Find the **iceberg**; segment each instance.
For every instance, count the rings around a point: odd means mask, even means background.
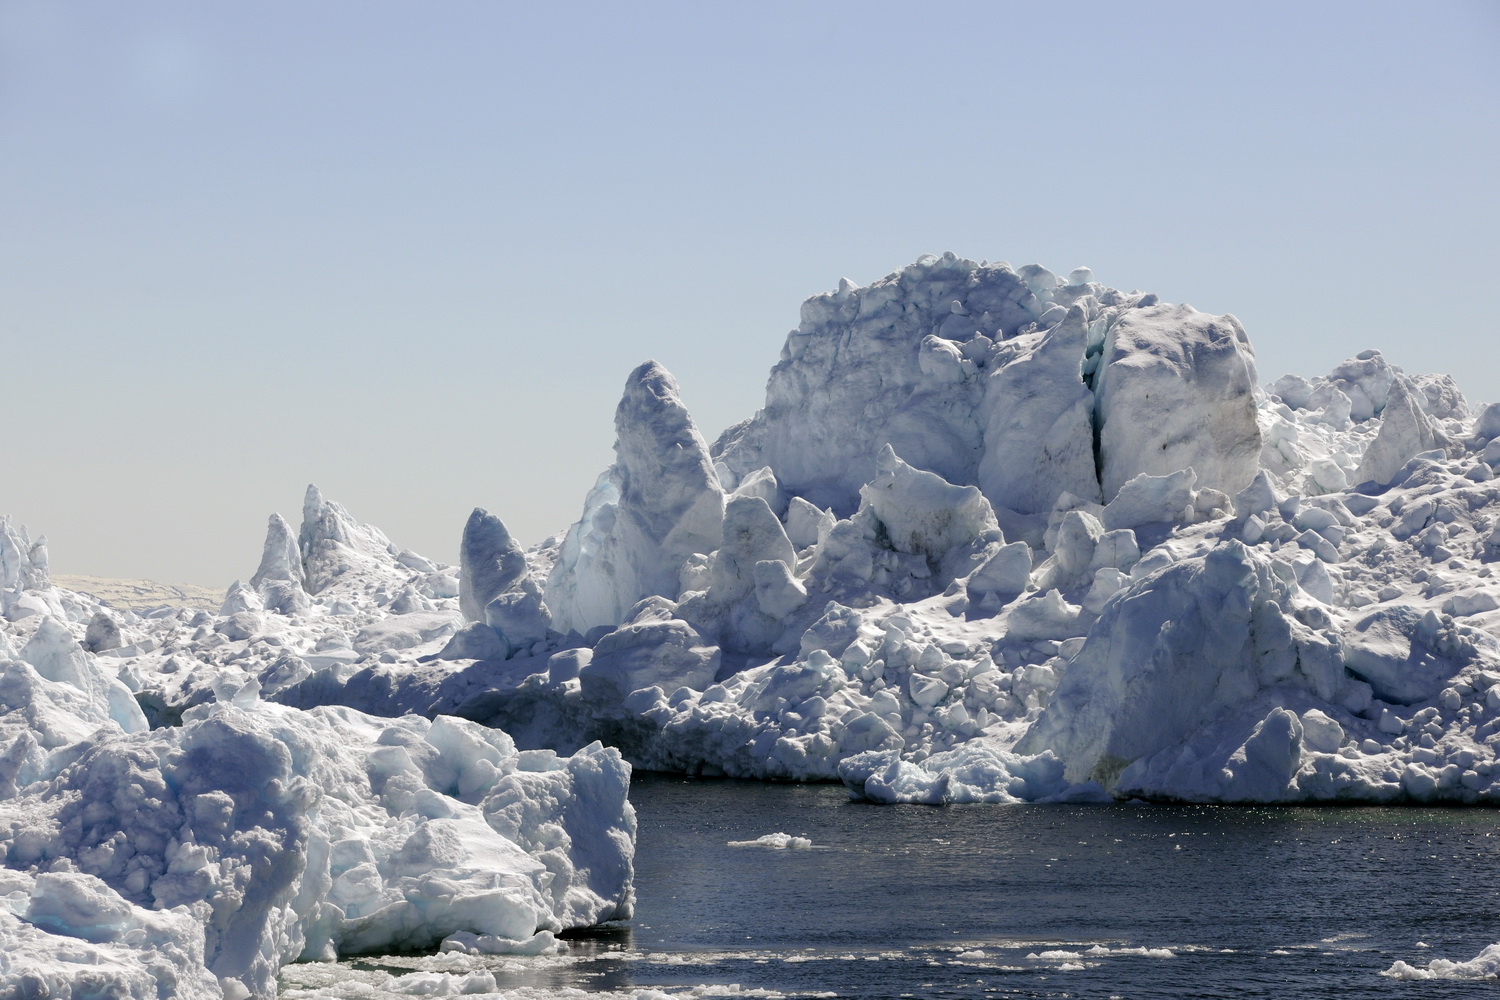
[[[442,672],[377,662],[335,678],[311,679],[277,697],[385,712],[452,713],[506,729],[523,743],[567,752],[601,739],[644,768],[774,779],[843,780],[854,794],[877,801],[1034,801],[1072,796],[1227,802],[1353,801],[1496,802],[1496,755],[1486,714],[1500,707],[1500,596],[1491,565],[1500,555],[1495,408],[1471,407],[1447,377],[1406,374],[1371,350],[1319,377],[1286,376],[1261,389],[1249,336],[1237,320],[1106,287],[1080,269],[1063,282],[1037,265],[980,264],[950,255],[928,256],[866,287],[849,281],[807,302],[770,377],[764,408],[705,448],[660,365],[633,372],[617,418],[617,458],[559,551],[540,599],[553,612],[551,630],[528,651],[446,660]],[[653,480],[657,518],[620,489]],[[650,547],[690,522],[692,544]]]
[[[45,541],[0,517],[0,897],[0,985],[38,995],[72,981],[113,996],[268,997],[284,963],[393,949],[533,953],[557,950],[559,932],[630,915],[634,820],[626,795],[631,768],[742,778],[840,782],[865,802],[927,804],[1110,801],[1500,803],[1500,407],[1471,405],[1448,377],[1406,373],[1370,350],[1320,376],[1286,375],[1261,388],[1248,335],[1239,321],[1103,286],[1090,271],[975,263],[947,253],[808,300],[768,381],[765,407],[708,444],[665,368],[649,361],[629,374],[615,418],[616,453],[567,531],[526,549],[483,507],[462,528],[458,568],[404,549],[309,486],[299,525],[272,514],[258,565],[213,608],[167,606],[138,613],[53,584]],[[1471,962],[1392,967],[1391,976],[1465,975],[1494,965],[1488,953]],[[796,848],[802,838],[776,833],[747,844]]]

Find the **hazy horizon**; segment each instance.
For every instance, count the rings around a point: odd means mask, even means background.
[[[487,507],[528,544],[569,526],[611,455],[613,411],[628,371],[649,357],[670,368],[707,439],[753,412],[801,301],[849,278],[864,285],[928,252],[1093,270],[1099,282],[1239,316],[1256,347],[1262,382],[1289,371],[1312,376],[1369,347],[1411,372],[1449,372],[1472,401],[1500,400],[1489,289],[1500,263],[1494,164],[1500,161],[1500,9],[1491,3],[1266,5],[1232,9],[1186,4],[961,5],[921,15],[895,4],[529,8],[468,3],[419,8],[387,3],[202,7],[184,3],[54,5],[27,0],[0,9],[0,322],[12,414],[0,511],[48,538],[55,572],[223,586],[254,571],[268,514],[297,519],[308,482],[404,547],[451,562],[469,509]]]

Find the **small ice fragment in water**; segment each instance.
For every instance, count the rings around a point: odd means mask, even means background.
[[[1381,972],[1382,976],[1401,980],[1470,979],[1495,978],[1500,972],[1500,944],[1494,944],[1487,947],[1471,960],[1458,962],[1440,958],[1430,961],[1425,968],[1415,967],[1399,959],[1389,968]]]
[[[809,838],[793,836],[783,832],[777,832],[764,835],[753,840],[737,841],[730,841],[726,846],[735,847],[765,847],[779,850],[792,849],[809,849],[814,846]]]

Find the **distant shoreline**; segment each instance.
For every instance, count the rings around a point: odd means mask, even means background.
[[[190,584],[170,584],[144,579],[116,579],[74,574],[54,574],[50,576],[54,585],[70,590],[90,594],[111,607],[135,611],[170,605],[217,610],[224,600],[224,588],[213,588]]]

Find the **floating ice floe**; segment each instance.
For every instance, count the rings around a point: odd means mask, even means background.
[[[1390,978],[1415,981],[1446,979],[1456,980],[1473,979],[1494,979],[1500,976],[1500,944],[1495,944],[1487,947],[1471,960],[1457,962],[1440,958],[1429,961],[1425,967],[1412,966],[1401,959],[1379,974]]]
[[[783,832],[777,832],[760,836],[752,840],[729,841],[726,846],[735,847],[761,847],[780,850],[793,849],[810,849],[814,846],[810,838],[790,835]]]

